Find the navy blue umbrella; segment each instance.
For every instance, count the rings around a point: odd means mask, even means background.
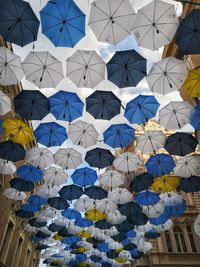
[[[113,92],[109,91],[100,91],[96,90],[95,92],[86,98],[86,111],[90,113],[95,119],[110,120],[114,117],[120,113],[121,107],[121,101]]]
[[[66,185],[68,186],[64,186],[59,192],[60,197],[66,200],[73,201],[71,200],[79,199],[83,194],[83,189],[81,187],[74,185]]]
[[[42,169],[41,171],[40,169],[30,165],[25,165],[23,166],[22,166],[18,168],[17,169],[16,175],[22,179],[26,181],[35,182],[36,182],[42,179],[43,175]]]
[[[159,237],[160,237],[160,233],[158,232],[154,229],[150,230],[145,233],[145,238],[150,239],[155,239]]]
[[[200,191],[200,177],[198,176],[192,176],[188,178],[181,178],[180,180],[180,184],[177,189],[178,190],[188,193],[196,192]]]
[[[21,0],[1,0],[0,3],[0,33],[5,41],[11,42],[23,47],[28,44],[35,41],[37,37],[39,25],[39,21],[33,11],[29,3]]]
[[[11,161],[16,162],[24,159],[25,158],[25,154],[26,152],[22,146],[18,144],[14,143],[10,141],[3,141],[5,142],[0,142],[0,158],[4,159],[8,161]]]
[[[106,221],[108,220],[102,219],[104,220],[100,220],[96,222],[95,223],[95,227],[100,228],[98,229],[105,230],[111,228],[113,225],[108,222]]]
[[[36,237],[40,238],[45,239],[51,236],[49,235],[51,234],[47,234],[42,231],[38,231],[36,234]]]
[[[120,224],[116,224],[115,226],[118,231],[118,232],[122,233],[126,233],[134,228],[135,227],[131,224],[130,224],[128,220],[125,221]]]
[[[34,189],[34,185],[33,183],[28,181],[24,181],[24,180],[19,178],[15,178],[11,180],[10,183],[11,187],[19,191],[24,191],[29,192],[33,190]]]
[[[61,229],[58,233],[59,236],[67,237],[71,237],[72,235],[73,234],[69,234],[66,228]]]
[[[34,213],[32,212],[21,210],[17,210],[15,213],[16,216],[22,218],[30,218],[34,216]]]
[[[102,199],[107,198],[107,193],[108,195],[107,191],[102,188],[98,186],[89,186],[91,187],[87,187],[84,192],[84,194],[91,198],[92,199]]]
[[[194,128],[194,129],[199,131],[200,129],[200,104],[196,106],[195,105],[195,110],[192,116],[191,124]]]
[[[40,246],[40,244],[36,247],[36,251],[37,250],[41,251],[46,249],[50,247],[49,246],[45,244],[41,244]],[[44,261],[43,262],[44,264]]]
[[[31,204],[27,203],[26,203],[21,206],[21,210],[31,212],[36,212],[40,210],[40,207],[38,206],[32,206]]]
[[[54,208],[58,210],[64,210],[68,208],[69,207],[69,203],[67,202],[68,201],[59,197],[52,197],[54,198],[50,198],[48,201],[49,205]]]
[[[83,167],[85,168],[76,169],[74,173],[71,176],[71,180],[72,178],[73,183],[83,187],[93,185],[98,179],[98,177],[96,171],[87,167]]]
[[[90,258],[92,261],[97,262],[101,261],[101,257],[99,257],[95,255],[91,255]]]
[[[114,240],[120,242],[126,239],[126,234],[122,233],[120,233],[118,234],[110,237]]]
[[[183,215],[186,209],[186,202],[187,201],[183,200],[184,201],[176,205],[171,206],[173,205],[167,206],[165,208],[165,213],[168,214],[169,217],[179,217]]]
[[[114,157],[112,153],[109,150],[100,148],[96,148],[91,150],[86,153],[85,161],[92,167],[96,167],[100,169],[106,168],[107,167],[111,165],[112,165],[113,161],[114,161]]]
[[[124,245],[124,250],[130,251],[137,248],[137,246],[133,243],[129,242],[129,243]]]
[[[111,250],[111,251],[106,252],[106,256],[111,259],[114,259],[118,257],[119,254],[120,253],[115,250]]]
[[[18,113],[21,117],[21,118],[29,120],[42,120],[49,112],[48,98],[41,93],[40,91],[34,90],[23,90],[14,98],[14,102],[15,112]]]
[[[125,204],[124,204],[119,207],[119,210],[121,214],[127,216],[127,218],[128,222],[132,225],[138,225],[147,224],[145,223],[149,220],[148,219],[142,212],[142,208],[135,202],[129,202]],[[131,230],[130,228],[129,230]]]
[[[154,176],[148,173],[144,173],[139,175],[134,178],[130,185],[130,190],[134,192],[138,192],[148,189],[154,181]]]
[[[147,60],[134,50],[129,50],[125,51],[117,51],[107,64],[108,78],[113,83],[120,88],[137,86],[136,85],[146,76],[146,70]]]
[[[33,218],[28,221],[28,222],[32,227],[41,228],[46,226],[47,222],[45,221],[46,222],[41,222],[37,221],[37,218]]]
[[[63,229],[63,226],[55,224],[56,223],[51,223],[48,228],[51,232],[58,232]]]

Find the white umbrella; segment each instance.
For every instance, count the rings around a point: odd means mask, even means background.
[[[62,215],[61,216],[61,211],[51,207],[49,207],[47,208],[40,213],[41,218],[44,218],[42,219],[46,218],[53,219],[57,217],[61,217]],[[39,218],[38,216],[38,218],[37,221]]]
[[[35,52],[33,51],[28,54],[23,63],[22,63],[26,79],[31,82],[35,85],[40,88],[55,88],[58,84],[64,77],[63,72],[62,62],[60,61],[51,54],[48,52]]]
[[[113,241],[115,242],[109,243],[109,248],[115,250],[123,248],[123,245],[120,243]]]
[[[37,232],[37,228],[36,227],[32,227],[31,225],[27,223],[24,228],[23,230],[31,233],[36,233]]]
[[[133,25],[135,20],[136,14],[129,0],[96,0],[91,3],[91,9],[89,19],[89,25],[91,29],[95,35],[98,41],[104,42],[112,44],[116,44],[124,39],[129,36]]]
[[[0,47],[0,84],[6,86],[18,84],[18,82],[20,82],[24,75],[24,72],[21,63],[21,58],[8,49],[4,47]]]
[[[27,196],[24,192],[21,192],[13,188],[9,188],[5,190],[3,194],[6,198],[11,199],[16,201],[20,200],[24,200]]]
[[[85,148],[87,148],[96,144],[98,139],[99,135],[95,128],[92,124],[79,120],[75,122],[70,124],[68,129],[68,133],[69,137],[73,143],[75,145],[79,145]]]
[[[74,204],[74,208],[79,211],[84,212],[88,210],[90,210],[94,208],[95,206],[95,200],[91,199],[88,197],[83,197],[85,198],[81,198],[77,200]]]
[[[45,148],[34,147],[32,148],[26,152],[26,155],[25,160],[32,165],[36,167],[38,167],[42,169],[46,168],[50,166],[54,163],[53,155],[49,149]]]
[[[130,252],[128,251],[124,251],[126,250],[122,251],[121,251],[118,256],[120,258],[132,260],[132,257]]]
[[[156,151],[164,147],[166,141],[166,137],[162,131],[158,131],[151,130],[147,131],[138,138],[137,143],[137,148],[143,153],[154,153],[154,155]]]
[[[142,166],[143,164],[143,163],[139,156],[131,152],[125,152],[116,157],[113,163],[114,167],[118,170],[124,172],[132,172],[138,170],[138,168]]]
[[[163,46],[171,42],[176,31],[179,25],[179,22],[176,13],[174,5],[159,0],[155,0],[146,5],[140,9],[138,11],[135,22],[133,26],[133,30],[132,31],[134,34],[138,43],[138,45],[152,50],[157,50]]]
[[[53,222],[57,225],[64,226],[65,226],[69,224],[70,220],[62,216],[58,218]]]
[[[100,179],[99,180],[101,184],[107,187],[109,187],[114,188],[124,184],[125,178],[125,176],[121,174],[117,171],[113,170],[107,170],[106,172],[100,175]]]
[[[190,123],[194,108],[186,101],[172,101],[172,102],[168,104],[159,111],[159,121],[161,125],[167,129],[179,129]]]
[[[83,162],[81,153],[77,152],[75,149],[71,148],[60,148],[54,155],[55,164],[60,166],[64,169],[75,169]]]
[[[101,57],[93,50],[76,50],[76,51],[72,56],[68,58],[66,62],[67,68],[67,77],[78,87],[94,88],[95,87],[102,81],[105,79],[105,67],[106,67],[105,63]]]
[[[200,213],[196,218],[194,224],[194,228],[195,232],[199,237],[200,235]]]
[[[143,207],[143,211],[147,216],[149,218],[156,218],[160,217],[160,215],[164,212],[165,208],[165,206],[163,202],[161,201],[160,201],[154,205],[143,206],[142,209]]]
[[[7,161],[3,159],[0,158],[0,174],[7,175],[8,175],[12,174],[16,172],[16,167],[12,161]]]
[[[36,194],[40,196],[40,197],[47,198],[51,198],[57,196],[59,191],[60,191],[61,188],[60,187],[55,185],[53,186],[54,185],[49,185],[45,183],[45,184],[36,187]]]
[[[129,202],[133,199],[133,195],[125,188],[117,188],[113,189],[114,190],[108,192],[108,198],[115,203],[120,204],[124,204]]]
[[[146,242],[142,239],[141,239],[136,243],[137,247],[137,250],[141,252],[145,253],[151,249],[152,248],[152,244],[150,242]]]
[[[120,224],[124,221],[125,221],[127,217],[121,214],[119,210],[115,210],[114,212],[111,212],[107,214],[107,221],[112,224]]]
[[[176,165],[174,169],[175,174],[181,177],[183,177],[187,178],[191,176],[196,175],[200,172],[200,158],[199,156],[195,156],[190,155],[183,157],[178,160],[177,159]]]
[[[1,91],[0,92],[0,115],[2,115],[2,116],[11,111],[12,110],[10,98],[5,94]]]
[[[117,210],[117,206],[115,202],[114,204],[109,198],[103,198],[105,199],[97,200],[95,202],[95,208],[100,211],[107,214],[111,212],[115,212],[113,211]]]
[[[82,231],[83,229],[81,227],[71,224],[73,225],[69,225],[67,229],[68,233],[72,234],[76,234]]]
[[[183,201],[183,197],[177,193],[172,191],[173,192],[163,193],[162,193],[159,195],[161,200],[164,204],[166,206],[175,206],[182,203]]]
[[[161,232],[167,231],[172,227],[173,223],[170,219],[168,221],[163,224],[155,226],[154,227],[156,231]]]
[[[44,180],[46,184],[54,186],[59,186],[63,184],[67,183],[68,176],[66,172],[62,169],[57,168],[53,167],[47,168],[49,169],[44,170],[43,179]]]

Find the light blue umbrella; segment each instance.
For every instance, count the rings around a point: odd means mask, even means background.
[[[85,187],[86,186],[90,186],[94,184],[98,179],[98,177],[96,171],[91,169],[87,167],[82,168],[78,169],[71,175],[71,178],[74,184]]]

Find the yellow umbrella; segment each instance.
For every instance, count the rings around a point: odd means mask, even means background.
[[[106,214],[105,214],[98,210],[94,208],[95,209],[88,210],[90,211],[85,212],[85,217],[89,220],[97,221],[100,220],[106,219]]]
[[[59,241],[63,239],[64,237],[61,236],[57,234],[56,233],[53,237],[53,239]]]
[[[121,252],[124,250],[123,247],[121,248],[116,249],[116,252],[120,253]]]
[[[89,265],[85,262],[82,262],[77,266],[82,267],[87,267]]]
[[[34,140],[34,136],[31,128],[21,120],[19,119],[6,119],[2,124],[3,130],[6,137],[16,143],[23,145],[28,143]]]
[[[79,248],[75,251],[82,253],[86,252],[88,250],[84,247],[81,247]]]
[[[85,230],[82,231],[77,233],[77,236],[84,238],[88,238],[92,236],[91,235],[88,231],[83,231]]]
[[[120,263],[124,264],[128,261],[126,259],[120,258],[115,258],[115,261],[118,263]]]
[[[191,97],[200,97],[200,67],[190,70],[188,76],[183,85],[183,88],[187,94]]]
[[[164,176],[156,178],[152,186],[153,191],[160,193],[170,192],[171,191],[175,191],[178,186],[180,182],[180,178],[176,176]]]

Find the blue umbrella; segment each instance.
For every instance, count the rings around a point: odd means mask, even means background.
[[[113,161],[114,161],[114,157],[112,153],[109,150],[100,148],[96,148],[91,150],[86,153],[85,161],[92,167],[96,167],[100,169],[106,168],[107,167],[111,165],[112,165]]]
[[[127,237],[129,238],[133,238],[137,236],[137,232],[133,230],[131,230],[127,232]]]
[[[64,210],[68,208],[69,207],[69,203],[67,202],[68,201],[59,197],[52,197],[54,198],[50,198],[48,201],[49,205],[54,208],[58,210]]]
[[[147,63],[146,59],[134,50],[129,50],[125,51],[117,51],[107,64],[108,78],[113,83],[120,88],[137,86],[136,85],[146,76],[146,67]]]
[[[118,257],[119,254],[120,253],[115,250],[111,250],[107,252],[106,251],[106,256],[111,259],[114,259]]]
[[[105,252],[109,251],[109,244],[105,242],[98,244],[97,245],[97,249],[101,252]]]
[[[43,205],[46,205],[48,201],[48,198],[41,198],[40,196],[36,195],[31,195],[28,199],[27,201],[30,205],[39,207]]]
[[[0,142],[0,158],[4,159],[8,161],[10,160],[11,161],[16,162],[24,159],[26,151],[25,150],[21,145],[14,143],[10,141],[3,141],[5,142]]]
[[[183,215],[186,209],[186,204],[185,199],[183,202],[177,205],[171,206],[167,206],[165,207],[165,211],[168,215],[170,217],[178,217]]]
[[[120,224],[116,224],[115,226],[118,231],[118,232],[122,233],[126,233],[134,228],[135,227],[131,224],[130,224],[128,220],[125,221]]]
[[[181,178],[180,183],[180,184],[177,189],[178,190],[188,193],[199,192],[200,190],[200,177],[198,176],[192,176],[188,178]]]
[[[93,225],[94,224],[93,221],[87,219],[81,218],[75,221],[75,225],[79,226],[80,227],[89,227]]]
[[[116,241],[121,242],[126,239],[127,235],[124,233],[120,233],[118,234],[110,237],[112,238],[112,239]]]
[[[2,125],[3,121],[4,120],[0,119],[0,135],[3,134],[3,130]]]
[[[2,0],[0,3],[0,25],[1,23],[0,33],[5,41],[11,42],[23,47],[28,44],[35,41],[37,37],[39,25],[39,21],[33,11],[29,3],[24,1],[18,0]]]
[[[76,170],[75,171],[71,176],[71,180],[72,178],[73,183],[83,187],[93,185],[98,179],[97,173],[94,170],[87,167],[83,167],[85,168],[81,168]]]
[[[102,188],[98,186],[89,186],[91,187],[87,187],[84,192],[84,194],[91,198],[92,199],[102,199],[107,198],[107,193],[108,195],[107,191]]]
[[[91,260],[94,262],[100,262],[101,261],[101,257],[95,255],[91,255],[90,257],[90,261]]]
[[[151,224],[156,225],[165,224],[169,218],[170,217],[168,213],[166,212],[162,213],[159,217],[155,218],[150,218],[149,221]]]
[[[66,129],[62,126],[54,122],[49,122],[51,123],[42,123],[38,126],[34,132],[35,137],[37,141],[38,142],[46,146],[46,147],[61,146],[63,143],[68,137],[66,131]]]
[[[81,187],[74,185],[66,185],[68,186],[64,186],[59,192],[60,197],[66,200],[73,201],[71,200],[79,199],[83,194],[83,189]]]
[[[41,228],[46,226],[47,222],[41,222],[37,221],[37,218],[33,218],[28,221],[28,222],[32,227]]]
[[[138,216],[129,218],[128,219],[129,223],[133,224],[131,225],[139,226],[144,225],[148,222],[148,218],[145,214],[142,213],[138,214]]]
[[[36,251],[37,250],[41,251],[46,249],[50,247],[49,246],[45,244],[41,244],[40,246],[40,244],[36,247]]]
[[[137,248],[137,246],[133,243],[131,243],[129,239],[128,242],[130,243],[125,244],[124,246],[124,250],[130,251]]]
[[[27,203],[26,203],[21,206],[21,210],[31,212],[36,212],[40,210],[40,207],[38,206],[32,206],[31,204]]]
[[[19,178],[15,178],[11,180],[10,183],[11,187],[21,192],[22,191],[30,192],[31,191],[34,189],[34,185],[33,183],[28,181],[24,181],[24,180]]]
[[[153,175],[152,175],[148,173],[142,173],[144,174],[137,175],[133,180],[130,185],[130,190],[134,192],[140,192],[144,190],[147,190],[151,185],[154,181],[154,179]]]
[[[52,232],[58,232],[63,229],[63,226],[55,224],[56,223],[53,223],[49,225],[48,229]]]
[[[68,121],[71,122],[76,119],[82,116],[84,104],[77,95],[76,93],[68,92],[64,91],[60,91],[50,97],[49,100],[50,111],[55,117],[58,120]]]
[[[41,171],[40,169],[30,165],[25,165],[23,166],[22,166],[18,168],[17,169],[16,175],[22,179],[28,181],[32,182],[36,182],[42,179],[43,175],[42,169]]]
[[[110,229],[113,225],[108,222],[107,220],[103,219],[104,220],[100,220],[96,222],[95,223],[95,227],[96,227],[102,230]]]
[[[114,148],[118,148],[121,147],[121,148],[125,147],[131,143],[133,142],[135,135],[135,130],[131,127],[126,124],[115,124],[117,125],[112,125],[103,133],[104,139],[104,143]]]
[[[196,106],[195,105],[195,109],[193,115],[192,114],[191,124],[195,129],[196,130],[200,131],[198,130],[200,130],[200,104]]]
[[[80,261],[81,262],[85,262],[87,259],[87,254],[82,253],[78,253],[77,255],[76,253],[76,260]]]
[[[42,29],[43,34],[47,36],[55,46],[64,47],[74,47],[78,41],[85,36],[85,15],[78,7],[73,0],[50,0],[46,5],[40,12],[41,19]]]
[[[74,209],[70,208],[67,209],[63,211],[62,212],[62,216],[63,216],[71,220],[76,220],[81,218],[81,213],[78,211]]]
[[[147,206],[148,205],[155,205],[160,199],[159,194],[154,192],[144,191],[145,192],[140,192],[136,194],[135,199],[135,200],[138,204]]]
[[[159,237],[160,237],[160,233],[158,232],[154,229],[150,230],[145,233],[145,238],[150,239],[155,239]]]
[[[162,176],[166,174],[170,174],[170,172],[174,170],[175,164],[173,158],[169,155],[161,153],[162,154],[158,154],[151,157],[149,159],[146,163],[145,166],[147,170],[150,174],[152,174],[157,177]]]
[[[32,212],[27,211],[23,210],[17,210],[15,213],[16,216],[22,218],[30,218],[34,216],[34,213]]]
[[[150,119],[156,116],[157,111],[160,105],[154,96],[143,95],[139,95],[128,103],[127,103],[124,115],[130,123],[133,123],[142,124],[146,122]]]
[[[67,245],[71,246],[73,244],[78,242],[82,240],[81,238],[75,235],[73,235],[73,236],[62,239],[61,242]]]
[[[51,236],[49,235],[51,234],[44,233],[44,232],[39,230],[36,234],[36,237],[43,239],[45,239]]]

